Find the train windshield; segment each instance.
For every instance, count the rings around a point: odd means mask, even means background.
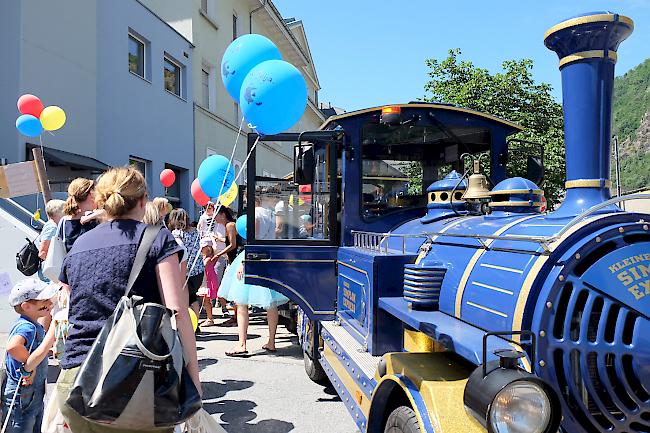
[[[373,219],[404,208],[423,207],[427,204],[426,189],[431,183],[444,177],[452,170],[462,170],[460,156],[465,153],[475,154],[490,151],[491,136],[489,128],[485,127],[434,123],[429,125],[388,125],[375,122],[369,122],[363,126],[361,135],[362,149],[362,192],[363,214],[365,219]]]

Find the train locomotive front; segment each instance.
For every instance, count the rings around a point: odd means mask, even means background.
[[[630,18],[603,12],[571,18],[551,28],[545,35],[545,45],[558,53],[563,82],[567,177],[565,199],[559,209],[547,214],[540,213],[541,189],[523,178],[505,179],[490,192],[492,213],[486,216],[451,216],[432,200],[426,217],[409,222],[391,232],[390,247],[399,249],[400,236],[427,234],[428,240],[419,246],[417,263],[405,269],[404,298],[415,308],[435,304],[439,310],[483,330],[511,331],[513,343],[521,343],[530,356],[522,363],[554,388],[561,401],[563,417],[562,428],[569,432],[650,432],[650,237],[648,216],[621,211],[618,198],[610,199],[609,171],[612,92],[616,54],[619,44],[634,30]],[[431,275],[435,271],[442,277],[439,287],[407,276],[412,275]],[[537,337],[536,347],[516,333],[523,329],[531,330]],[[443,191],[448,196],[456,192],[440,183],[431,186],[432,195]],[[497,430],[502,431],[537,431],[533,425],[523,430]],[[408,240],[412,250],[417,244],[416,240]],[[465,358],[474,356],[465,348]]]
[[[534,154],[514,152],[507,137],[521,130],[520,126],[493,116],[449,105],[414,103],[366,109],[331,117],[320,130],[262,138],[295,143],[294,175],[272,180],[256,167],[255,145],[261,137],[250,134],[247,201],[261,207],[281,193],[289,229],[282,239],[255,239],[255,207],[248,208],[248,243],[246,247],[246,282],[267,286],[290,297],[304,311],[301,332],[307,374],[315,381],[329,379],[361,431],[399,433],[554,433],[559,430],[572,433],[650,433],[650,215],[626,212],[620,203],[632,196],[610,198],[610,143],[613,82],[618,45],[634,31],[632,19],[609,12],[596,12],[567,19],[548,30],[543,43],[558,54],[562,81],[566,158],[566,194],[560,207],[546,213]],[[528,177],[506,177],[513,161],[527,157]],[[495,186],[490,190],[479,165],[486,154]],[[463,172],[461,151],[473,158],[473,174]]]

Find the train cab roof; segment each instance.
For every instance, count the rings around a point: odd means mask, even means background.
[[[522,126],[504,119],[481,112],[456,106],[451,104],[416,102],[386,105],[363,109],[358,110],[337,115],[331,116],[322,124],[320,129],[331,129],[337,125],[346,123],[346,121],[361,117],[370,117],[378,115],[382,115],[383,111],[388,108],[399,110],[403,113],[407,113],[411,111],[418,112],[429,110],[432,112],[445,114],[451,117],[463,118],[469,121],[475,120],[479,123],[489,122],[494,128],[503,129],[506,136],[524,130]]]

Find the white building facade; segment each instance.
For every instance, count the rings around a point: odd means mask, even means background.
[[[305,30],[301,21],[283,19],[271,0],[193,0],[189,1],[167,0],[142,0],[155,12],[194,44],[192,63],[192,90],[194,98],[194,130],[195,164],[197,170],[202,160],[213,154],[220,154],[229,157],[234,143],[238,141],[235,157],[236,170],[240,168],[246,156],[246,134],[250,132],[238,106],[229,96],[221,81],[220,70],[221,59],[228,45],[237,37],[247,33],[255,33],[265,35],[279,47],[284,59],[298,68],[305,78],[308,88],[309,99],[307,108],[299,123],[294,126],[293,131],[317,129],[325,119],[318,107],[318,93],[320,86],[309,48]],[[257,159],[264,161],[263,174],[273,177],[283,177],[292,171],[293,157],[288,151],[270,143],[263,143],[258,148]],[[243,184],[246,180],[244,171],[238,183]]]

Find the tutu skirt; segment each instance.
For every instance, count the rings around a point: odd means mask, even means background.
[[[283,295],[266,287],[256,285],[244,284],[244,278],[240,279],[236,276],[243,262],[245,252],[241,252],[236,258],[230,266],[226,269],[218,291],[218,296],[238,304],[254,306],[266,309],[276,307],[286,303],[290,300]]]

